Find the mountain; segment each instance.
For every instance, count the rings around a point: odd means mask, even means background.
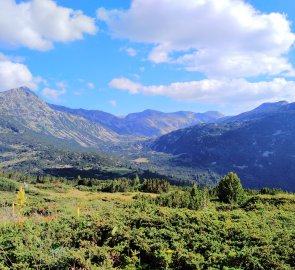
[[[262,104],[253,110],[239,114],[239,115],[231,117],[224,119],[224,121],[241,121],[254,119],[263,117],[267,115],[274,114],[280,111],[285,110],[289,108],[294,105],[288,103],[287,101],[278,101],[280,102],[270,103],[266,103]]]
[[[222,113],[216,112],[195,113],[183,111],[171,113],[165,113],[153,110],[146,110],[142,112],[129,114],[124,117],[118,117],[111,114],[96,110],[72,109],[66,107],[50,104],[49,105],[52,109],[76,115],[82,116],[91,121],[100,124],[117,133],[123,135],[133,135],[151,137],[159,136],[178,129],[202,123],[207,123],[214,122],[223,117]]]
[[[80,108],[81,109],[74,109],[59,105],[49,104],[47,105],[52,108],[54,110],[71,114],[81,116],[93,122],[99,123],[107,126],[110,122],[115,121],[118,119],[117,117],[109,113],[104,112],[99,110],[88,110]]]
[[[238,173],[246,187],[255,188],[260,188],[264,186],[280,188],[295,191],[295,103],[280,102],[273,104],[264,104],[250,112],[239,115],[221,123],[203,124],[176,131],[160,137],[153,141],[150,146],[152,150],[156,151],[169,153],[174,155],[173,162],[176,165],[192,167],[196,170],[206,169],[222,175],[230,171],[234,171]]]
[[[0,133],[4,134],[8,132],[7,126],[11,126],[16,127],[12,131],[20,134],[29,134],[38,138],[42,138],[47,141],[56,140],[65,144],[70,144],[85,147],[97,147],[102,144],[118,142],[120,136],[112,131],[97,123],[94,123],[80,116],[75,115],[54,110],[51,108],[41,99],[26,87],[18,88],[3,92],[0,93],[0,119],[2,123],[0,126]]]
[[[125,130],[129,133],[141,134],[149,137],[162,135],[178,129],[202,123],[207,123],[216,121],[218,119],[223,117],[223,115],[217,112],[196,113],[183,111],[176,112],[170,113],[165,113],[153,110],[146,110],[139,113],[133,113],[126,116],[125,118],[121,119],[122,123],[125,124]]]
[[[125,169],[135,160],[143,160],[148,161],[142,164],[136,162],[135,166],[148,170],[153,167],[155,172],[167,175],[173,179],[178,176],[196,180],[209,178],[212,184],[230,170],[238,173],[246,187],[259,188],[264,186],[281,188],[295,191],[295,103],[280,102],[263,104],[254,110],[232,117],[224,117],[216,112],[209,112],[201,114],[183,111],[172,113],[167,113],[151,110],[130,114],[121,118],[104,112],[92,110],[74,109],[47,104],[25,86],[0,93],[0,168],[8,168],[19,169],[26,167],[33,171],[37,168],[46,168],[58,172],[58,165],[63,169],[68,167],[72,174],[72,167],[81,170],[93,168],[92,164],[109,164],[115,163],[120,167],[124,163]],[[165,133],[169,133],[156,138],[152,138],[142,143],[135,135],[150,137]],[[116,153],[117,158],[109,158],[99,154],[102,152],[110,154]],[[89,152],[93,151],[96,156],[81,154],[85,150]],[[75,153],[58,152],[71,149]],[[162,171],[155,168],[161,166]]]

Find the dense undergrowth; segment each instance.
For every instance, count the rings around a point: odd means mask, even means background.
[[[13,183],[19,187],[20,183],[10,179],[0,179],[0,194],[1,201],[0,216],[0,269],[92,269],[250,269],[295,269],[295,195],[272,190],[246,191],[241,201],[229,204],[221,202],[214,190],[200,190],[195,187],[181,188],[172,186],[162,194],[143,193],[140,189],[148,184],[134,182],[137,186],[136,190],[121,192],[84,191],[79,187],[58,181],[42,183],[30,183],[26,191],[27,203],[22,216],[12,213],[12,206],[16,196]],[[198,203],[196,207],[189,207],[192,202]],[[154,181],[154,185],[168,187]]]

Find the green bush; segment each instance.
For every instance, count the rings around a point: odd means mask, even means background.
[[[19,184],[16,181],[9,179],[1,177],[0,178],[0,190],[3,191],[8,191],[15,192],[18,188]]]
[[[282,193],[284,192],[280,189],[271,189],[267,187],[265,187],[261,189],[259,193],[261,194],[268,195],[275,195],[281,193]]]

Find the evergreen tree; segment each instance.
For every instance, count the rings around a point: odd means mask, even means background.
[[[199,208],[200,198],[200,192],[198,188],[197,184],[194,184],[191,190],[190,195],[190,209],[197,209]]]
[[[140,180],[138,175],[136,175],[133,181],[133,186],[135,191],[139,191],[138,190],[140,186]]]
[[[220,201],[228,203],[238,203],[242,201],[244,195],[244,191],[240,180],[236,173],[230,172],[224,177],[222,179],[219,183],[217,187],[217,195]]]

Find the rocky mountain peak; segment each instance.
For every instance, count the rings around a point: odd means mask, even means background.
[[[46,112],[51,110],[45,102],[41,99],[32,91],[27,87],[23,86],[18,88],[11,89],[0,93],[0,109],[1,113],[12,115],[28,114],[39,111]]]

